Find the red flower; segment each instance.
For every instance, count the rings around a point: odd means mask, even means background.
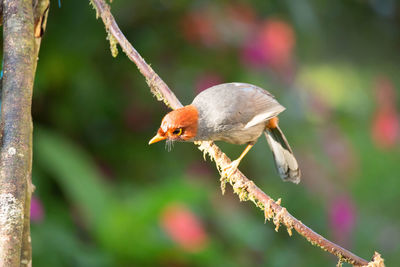
[[[397,110],[395,101],[396,97],[394,85],[389,78],[382,76],[377,79],[375,85],[377,108],[372,121],[372,127],[371,132],[373,140],[375,145],[383,149],[388,149],[392,147],[397,143],[400,133],[400,117]]]
[[[201,222],[194,213],[182,204],[169,204],[163,211],[161,215],[161,225],[164,230],[171,239],[175,242],[182,248],[187,251],[192,252],[197,252],[201,250],[206,246],[207,240],[207,235]]]
[[[264,24],[261,29],[259,34],[260,42],[263,48],[264,57],[267,62],[273,66],[278,68],[286,66],[292,61],[292,57],[293,51],[295,44],[295,39],[294,32],[291,25],[286,22],[276,19],[268,19]]]
[[[373,120],[372,127],[372,134],[373,140],[376,146],[383,149],[388,149],[394,146],[397,142],[399,135],[400,127],[399,123],[400,117],[394,109],[383,109],[377,111]]]
[[[241,51],[241,58],[244,64],[256,67],[261,67],[268,66],[278,70],[279,71],[285,71],[290,69],[293,59],[293,51],[295,44],[295,36],[291,25],[286,22],[276,19],[268,19],[259,27],[255,34],[246,41]]]

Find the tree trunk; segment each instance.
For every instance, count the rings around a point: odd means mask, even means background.
[[[31,176],[32,164],[32,127],[31,108],[33,84],[41,36],[44,28],[48,7],[48,1],[16,0],[3,0],[3,48],[4,76],[2,80],[2,101],[1,105],[0,144],[0,266],[31,266],[30,212],[30,200],[32,192]],[[41,6],[47,2],[46,10]],[[40,26],[39,36],[35,33]]]

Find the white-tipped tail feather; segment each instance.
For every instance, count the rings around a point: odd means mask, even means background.
[[[281,178],[285,181],[290,181],[297,184],[300,182],[301,173],[296,159],[284,135],[278,126],[275,128],[267,128],[264,132],[269,145],[272,151],[275,162],[275,165]]]

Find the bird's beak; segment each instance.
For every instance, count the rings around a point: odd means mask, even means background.
[[[149,145],[166,139],[168,138],[166,136],[162,136],[158,134],[152,138],[149,142]]]

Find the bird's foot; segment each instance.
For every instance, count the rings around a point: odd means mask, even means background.
[[[233,160],[228,166],[222,170],[222,175],[227,178],[229,179],[237,170],[240,162],[240,160]]]

